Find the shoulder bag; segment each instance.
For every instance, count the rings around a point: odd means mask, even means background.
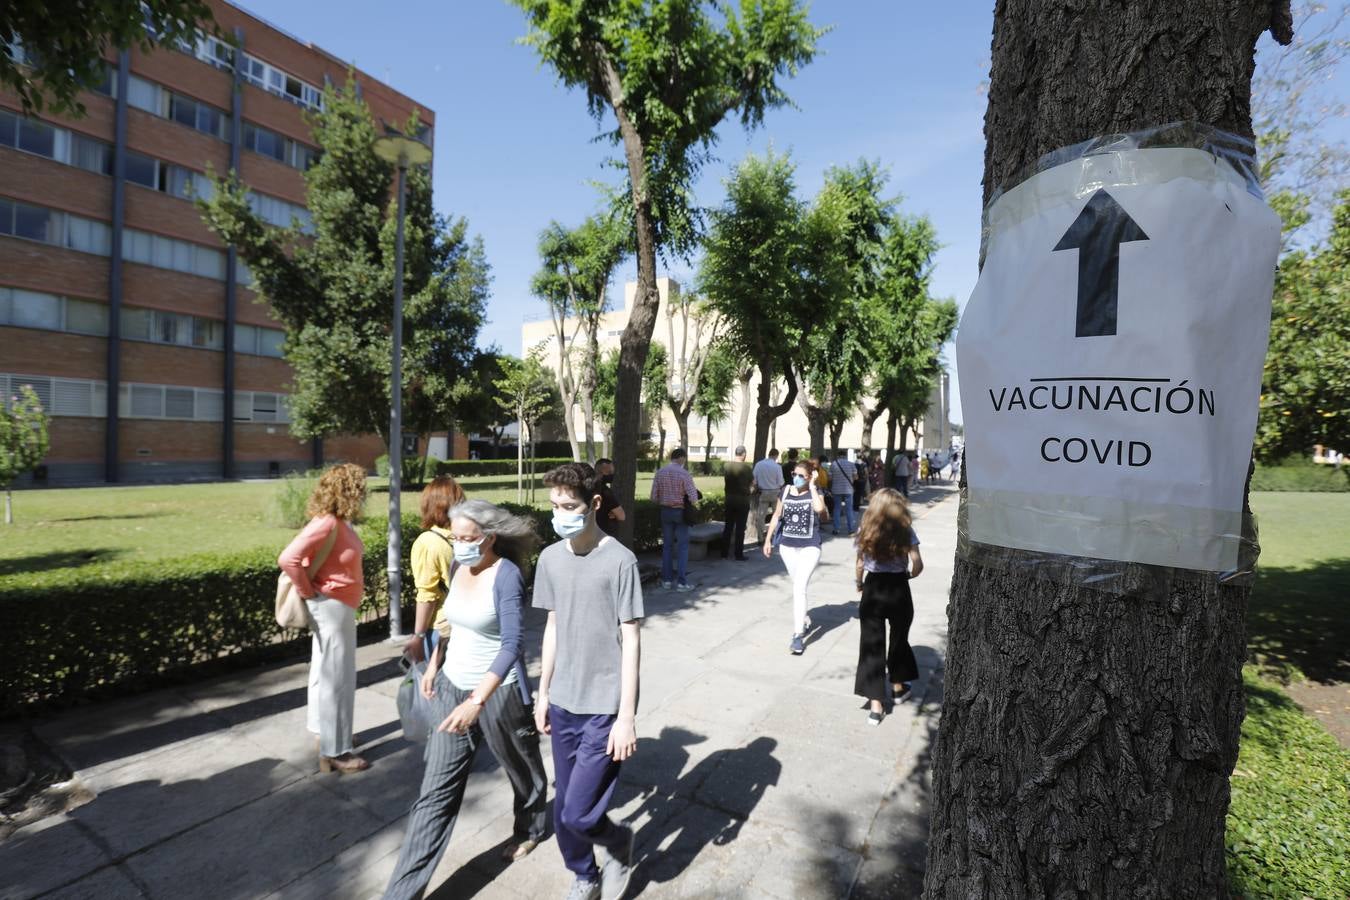
[[[278,577],[275,601],[275,616],[277,624],[284,629],[302,629],[308,626],[309,618],[306,606],[288,575],[283,571]],[[318,571],[333,550],[342,521],[338,520],[319,551],[312,560],[307,572],[311,581],[316,577]]]

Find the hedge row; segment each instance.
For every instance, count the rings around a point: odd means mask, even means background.
[[[1350,492],[1350,465],[1337,466],[1314,463],[1304,458],[1292,458],[1273,464],[1257,464],[1250,484],[1252,491],[1309,492]]]
[[[301,653],[303,635],[276,627],[272,607],[277,575],[275,548],[230,554],[204,554],[168,561],[103,566],[95,576],[86,569],[25,583],[10,581],[0,598],[0,716],[116,691],[143,689],[189,675],[194,668],[228,659],[235,664]],[[367,589],[358,620],[374,622],[388,609],[386,519],[370,519],[359,527],[366,549],[363,565]],[[639,551],[660,547],[659,508],[646,500],[637,506],[635,545]],[[407,554],[420,528],[415,514],[403,517],[404,576],[401,594],[408,622],[416,592],[408,573]],[[546,543],[556,540],[549,511],[503,503],[511,511],[532,517]],[[705,497],[704,517],[718,520],[724,511],[721,495]]]
[[[426,458],[423,470],[423,457],[403,460],[404,481],[409,484],[420,482],[423,472],[427,478],[446,474],[458,477],[493,476],[515,476],[517,472],[517,459],[505,459],[473,460],[440,460],[433,457]],[[719,476],[723,474],[724,460],[715,459],[708,462],[700,461],[690,461],[689,468],[694,475],[708,475]],[[570,457],[540,457],[535,460],[535,471],[540,475],[559,465],[572,461]],[[652,473],[659,467],[658,462],[651,459],[642,459],[637,462],[637,471],[641,473]],[[382,477],[388,475],[388,457],[382,455],[376,459],[376,473]],[[524,462],[528,470],[529,459]]]

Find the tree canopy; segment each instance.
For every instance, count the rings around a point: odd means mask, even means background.
[[[270,226],[254,213],[236,173],[218,182],[212,199],[197,201],[208,225],[226,242],[234,245],[254,276],[254,288],[268,301],[287,330],[283,351],[294,372],[291,411],[295,433],[305,438],[347,432],[389,435],[391,344],[396,221],[391,187],[395,169],[374,154],[375,123],[350,74],[344,87],[326,89],[324,110],[312,117],[313,133],[323,155],[306,174],[307,204],[314,222],[313,234]],[[489,268],[480,239],[470,239],[464,219],[449,220],[433,212],[428,171],[418,166],[408,170],[405,237],[403,407],[408,429],[421,434],[446,425],[455,415],[455,384],[474,373],[476,338],[490,287]]]
[[[6,490],[5,523],[12,524],[12,498],[8,492],[14,479],[35,469],[46,455],[49,447],[48,418],[35,391],[29,385],[23,385],[16,396],[8,398],[0,397],[0,486]]]

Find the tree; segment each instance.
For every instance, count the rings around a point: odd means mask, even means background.
[[[680,446],[687,449],[689,445],[688,420],[697,398],[705,366],[715,344],[722,318],[708,305],[691,294],[673,291],[668,298],[666,316],[668,346],[671,351],[667,364],[669,375],[666,401],[677,424]],[[678,341],[675,322],[679,319]]]
[[[494,400],[501,409],[515,417],[519,427],[517,442],[518,474],[518,503],[528,502],[525,495],[526,477],[524,466],[524,453],[526,442],[533,444],[535,430],[539,423],[557,411],[559,400],[553,374],[543,363],[544,350],[541,344],[532,349],[523,360],[508,356],[500,357],[500,363],[503,374],[494,384],[497,390]],[[531,449],[528,503],[534,500],[534,473],[535,455]]]
[[[787,157],[769,152],[763,157],[750,155],[734,169],[727,181],[727,199],[721,207],[711,212],[698,279],[699,290],[726,322],[726,337],[736,353],[752,363],[759,373],[755,417],[754,459],[763,459],[768,450],[769,430],[774,420],[792,407],[799,387],[793,368],[795,349],[805,342],[812,320],[811,293],[804,289],[802,262],[808,254],[807,211],[795,194],[795,168]],[[781,400],[775,398],[774,387],[780,377],[786,381],[787,389]]]
[[[627,231],[617,216],[597,216],[588,217],[577,229],[568,230],[555,221],[541,234],[539,245],[543,266],[533,279],[531,290],[549,306],[558,353],[558,385],[565,413],[564,420],[574,459],[581,459],[580,447],[571,411],[578,402],[582,406],[587,460],[594,463],[594,401],[599,360],[598,324],[607,308],[607,291],[614,271],[626,253]],[[566,334],[570,322],[572,334]]]
[[[1211,573],[1125,566],[1126,582],[1140,586],[1127,596],[1038,578],[1021,551],[1003,551],[1004,565],[981,564],[957,557],[949,607],[949,645],[941,725],[933,758],[934,793],[924,896],[935,898],[977,896],[1225,897],[1224,824],[1243,708],[1241,673],[1249,585]],[[1282,43],[1290,39],[1288,2],[1232,0],[1216,5],[1144,0],[1131,4],[1127,16],[1118,2],[1088,0],[1072,5],[1004,1],[996,7],[987,116],[984,197],[1009,188],[1045,153],[1088,139],[1187,119],[1251,138],[1250,95],[1255,41],[1268,27]]]
[[[615,126],[608,136],[621,149],[628,178],[627,204],[637,256],[637,293],[621,342],[612,453],[620,459],[636,459],[640,415],[642,374],[659,307],[656,279],[657,254],[662,247],[682,254],[692,247],[697,222],[692,203],[692,182],[714,144],[716,126],[734,113],[747,128],[759,125],[766,111],[789,102],[779,82],[812,60],[821,31],[811,24],[799,0],[741,0],[739,7],[707,0],[591,0],[585,3],[556,0],[512,0],[526,15],[531,29],[524,39],[567,86],[585,89],[589,111],[599,121],[612,114]],[[622,498],[632,497],[637,472],[619,466],[614,490]],[[626,499],[627,519],[620,523],[620,539],[631,544],[635,516]]]
[[[342,88],[327,87],[323,111],[312,117],[313,133],[323,155],[306,173],[307,204],[314,221],[314,235],[268,225],[253,212],[237,173],[217,182],[213,199],[197,201],[209,228],[234,247],[253,273],[255,290],[269,302],[288,332],[282,349],[294,375],[291,409],[294,433],[305,438],[342,433],[376,433],[389,442],[391,335],[396,199],[391,197],[393,167],[371,149],[377,133],[370,110],[358,95],[352,73]],[[405,240],[403,408],[408,431],[424,434],[454,417],[454,385],[473,372],[476,338],[489,290],[489,269],[480,240],[469,241],[464,220],[449,221],[433,213],[428,170],[416,166],[408,171]]]
[[[217,30],[209,5],[203,0],[89,0],[56,8],[41,0],[8,0],[0,9],[0,86],[16,93],[27,116],[42,111],[45,105],[53,111],[83,115],[84,108],[77,98],[79,92],[100,84],[106,76],[106,55],[138,45],[146,53],[158,46],[195,41],[198,29]]]
[[[659,435],[659,442],[657,446],[657,462],[664,458],[667,432],[664,416],[664,411],[669,401],[670,370],[668,354],[663,344],[653,342],[644,364],[642,384],[642,403],[651,423],[657,428]],[[622,351],[619,353],[619,365],[616,369],[616,379],[621,370]]]
[[[1293,454],[1308,455],[1316,443],[1338,449],[1350,446],[1350,290],[1350,189],[1340,192],[1328,243],[1308,253],[1296,252],[1284,257],[1278,270],[1273,307],[1269,347],[1264,373],[1256,445],[1260,457],[1271,462]]]
[[[729,414],[730,395],[741,373],[741,362],[725,343],[719,343],[710,352],[704,364],[693,402],[693,412],[704,419],[706,424],[705,460],[711,461],[714,443],[713,428],[726,419]]]
[[[503,409],[495,400],[496,382],[507,376],[503,366],[503,355],[495,348],[476,353],[469,376],[458,380],[452,389],[453,419],[466,434],[491,434],[495,456],[499,450],[505,429],[515,418],[512,412]]]
[[[14,479],[35,469],[45,456],[49,447],[48,418],[35,391],[29,385],[22,385],[18,396],[10,397],[8,403],[0,402],[0,483],[5,489],[5,525],[13,524],[11,487]]]

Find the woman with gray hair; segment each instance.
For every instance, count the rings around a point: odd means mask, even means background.
[[[444,609],[451,636],[438,644],[420,688],[443,720],[428,740],[425,770],[420,795],[411,808],[404,844],[385,898],[417,898],[426,887],[454,827],[473,760],[480,743],[486,742],[503,768],[514,790],[514,837],[502,856],[512,862],[529,853],[545,835],[547,781],[541,756],[523,650],[522,621],[525,570],[539,541],[531,520],[512,515],[484,500],[465,500],[449,512],[454,559]]]

